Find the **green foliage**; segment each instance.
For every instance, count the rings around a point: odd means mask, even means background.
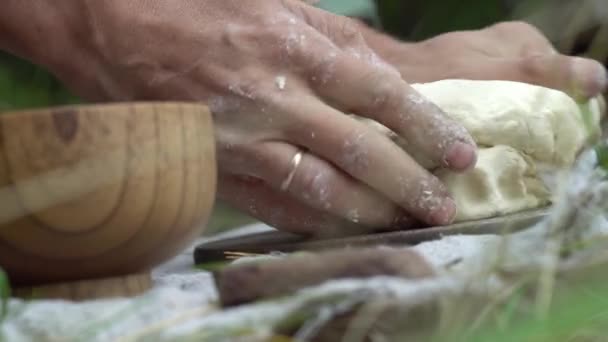
[[[5,319],[8,313],[8,301],[11,295],[10,284],[7,276],[5,272],[0,268],[0,302],[1,300],[0,307],[0,323]]]
[[[500,330],[489,327],[481,330],[466,341],[544,341],[576,341],[581,340],[598,341],[603,340],[599,336],[606,336],[608,324],[608,303],[606,299],[608,294],[605,285],[605,277],[595,277],[595,280],[587,281],[581,286],[571,288],[561,293],[559,297],[553,302],[552,310],[545,317],[536,317],[533,313],[521,314],[512,321],[512,323]],[[582,339],[585,334],[588,339]]]
[[[74,96],[53,76],[42,68],[41,68],[21,59],[5,53],[0,52],[0,111],[9,110],[15,110],[27,108],[36,108],[57,105],[81,102]]]
[[[604,141],[596,146],[595,150],[597,157],[598,162],[598,166],[602,168],[603,170],[608,171],[608,143]]]
[[[316,6],[323,9],[337,14],[349,16],[359,16],[370,17],[375,15],[375,8],[374,4],[372,0],[321,0]]]
[[[509,9],[503,0],[440,0],[418,1],[386,0],[377,0],[379,14],[382,19],[384,29],[396,36],[409,40],[419,40],[428,38],[448,31],[459,30],[479,29],[505,19],[509,14]]]

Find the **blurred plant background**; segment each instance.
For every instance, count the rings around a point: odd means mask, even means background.
[[[560,51],[570,54],[584,55],[608,63],[608,0],[322,0],[316,5],[334,13],[361,18],[370,24],[396,37],[409,41],[419,41],[448,31],[479,29],[500,21],[511,20],[523,20],[535,25],[544,32]],[[4,110],[50,106],[79,102],[79,100],[63,88],[59,81],[42,69],[22,60],[4,53],[0,53],[0,111]],[[255,221],[219,202],[208,228],[209,234]]]

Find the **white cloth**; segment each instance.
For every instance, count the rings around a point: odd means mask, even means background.
[[[32,341],[114,341],[155,326],[166,324],[174,331],[179,324],[170,324],[172,320],[188,325],[192,318],[199,324],[205,323],[206,314],[216,311],[217,293],[210,273],[194,268],[192,251],[194,247],[203,242],[273,229],[263,224],[254,224],[215,237],[200,239],[170,261],[160,266],[153,271],[155,287],[140,297],[90,301],[79,303],[55,300],[38,300],[26,302],[16,299],[10,299],[8,319],[0,326],[0,340],[13,342]],[[476,255],[481,246],[494,238],[488,236],[480,237],[461,236],[448,238],[438,242],[429,242],[416,247],[420,252],[428,257],[432,263],[439,266],[459,258]],[[212,318],[216,320],[228,319],[229,315]],[[272,315],[265,315],[270,319]]]

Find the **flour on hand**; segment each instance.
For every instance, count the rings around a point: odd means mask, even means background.
[[[547,184],[547,170],[557,174],[573,165],[578,153],[585,144],[588,134],[579,106],[571,97],[560,91],[524,83],[508,81],[443,80],[435,82],[411,85],[414,89],[441,108],[449,116],[463,125],[469,132],[479,147],[477,166],[466,173],[457,173],[444,169],[436,170],[434,174],[445,183],[453,196],[458,208],[457,222],[492,217],[540,207],[550,204],[557,189],[553,184]],[[372,126],[391,138],[425,167],[430,168],[428,161],[409,150],[405,141],[387,128],[377,123],[366,119]],[[600,101],[594,98],[589,104],[592,114],[591,123],[599,127],[601,116]]]

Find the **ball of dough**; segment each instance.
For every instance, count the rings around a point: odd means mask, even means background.
[[[419,92],[446,112],[452,118],[464,125],[479,146],[489,147],[499,145],[510,146],[532,157],[536,160],[555,165],[566,166],[572,165],[579,151],[586,141],[588,134],[579,105],[569,96],[561,91],[519,82],[502,81],[443,80],[431,83],[411,85]],[[590,102],[592,116],[590,120],[593,125],[599,126],[600,118],[599,101],[595,99]]]
[[[441,108],[449,116],[462,124],[469,132],[479,147],[477,166],[464,174],[441,169],[434,173],[445,183],[452,194],[458,207],[456,222],[497,216],[540,207],[550,204],[555,187],[545,183],[547,170],[559,172],[570,167],[589,136],[589,125],[599,128],[602,109],[599,99],[592,99],[585,105],[589,110],[584,114],[580,106],[569,96],[563,92],[530,84],[508,81],[445,80],[429,83],[412,85],[418,92]],[[433,164],[408,146],[407,142],[386,127],[374,121],[365,119],[368,124],[389,137],[425,167],[433,169]],[[544,171],[542,176],[537,170],[540,166]],[[582,115],[588,115],[586,123]]]
[[[549,204],[551,200],[551,193],[539,176],[534,163],[531,158],[511,147],[503,145],[498,145],[493,147],[478,149],[478,161],[474,169],[464,174],[456,173],[443,169],[436,171],[435,174],[450,190],[457,205],[458,212],[454,222],[486,218],[544,206]]]

